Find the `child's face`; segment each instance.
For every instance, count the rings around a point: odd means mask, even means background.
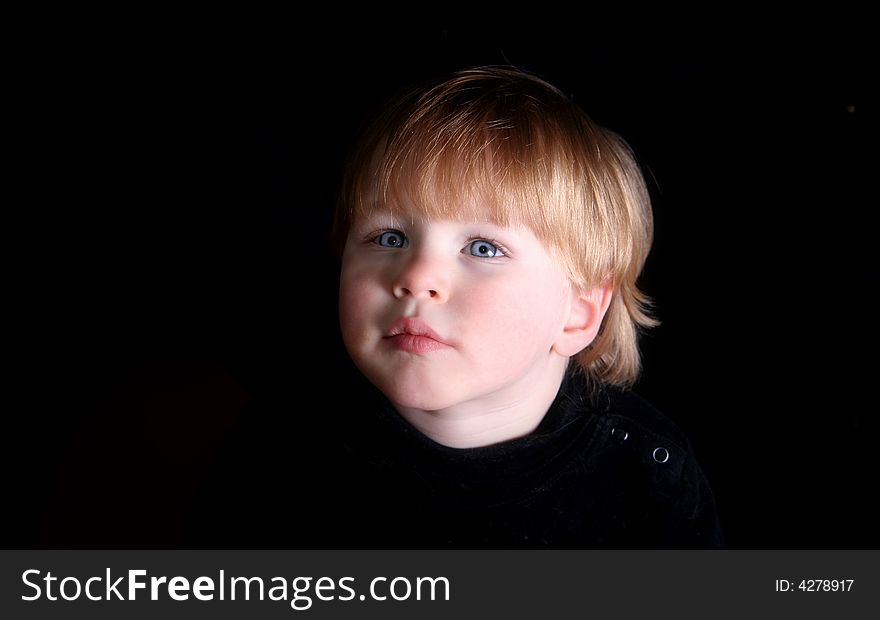
[[[572,291],[568,278],[545,244],[526,228],[497,226],[484,221],[468,222],[406,218],[397,220],[385,212],[357,220],[349,233],[343,255],[340,295],[341,330],[345,344],[357,367],[398,407],[435,411],[461,405],[508,406],[547,377],[550,366],[559,368],[560,358],[553,348],[569,316]]]

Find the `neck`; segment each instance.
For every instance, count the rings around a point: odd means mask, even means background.
[[[478,399],[465,402],[443,409],[430,411],[394,406],[411,425],[437,443],[454,448],[467,448],[482,447],[526,436],[534,432],[546,414],[557,395],[567,366],[567,358],[554,358],[550,362],[516,381]]]

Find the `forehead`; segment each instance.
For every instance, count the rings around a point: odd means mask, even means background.
[[[375,204],[371,208],[355,213],[354,223],[385,221],[404,224],[428,221],[444,221],[460,223],[483,223],[501,227],[513,227],[522,224],[517,219],[491,205],[479,202],[457,203],[452,201],[422,202],[416,203],[408,201],[389,200]]]

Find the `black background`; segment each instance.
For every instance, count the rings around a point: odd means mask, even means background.
[[[129,21],[87,36],[57,26],[13,49],[10,127],[14,139],[6,210],[9,382],[6,488],[4,547],[173,547],[185,544],[176,525],[222,434],[247,399],[282,393],[310,394],[324,378],[349,371],[336,328],[336,261],[325,245],[342,161],[361,124],[386,95],[413,81],[477,64],[511,64],[535,72],[569,93],[595,120],[623,135],[634,148],[648,179],[655,207],[656,239],[642,282],[664,324],[643,338],[644,374],[636,389],[684,428],[713,486],[731,548],[878,548],[874,492],[878,470],[873,431],[878,267],[873,242],[878,221],[876,192],[869,180],[869,127],[876,112],[865,93],[877,72],[856,15],[849,20],[803,25],[657,28],[609,33],[589,24],[574,28],[344,28],[293,21],[276,30],[195,23],[183,28],[135,28]],[[332,404],[305,405],[291,415],[332,416]]]

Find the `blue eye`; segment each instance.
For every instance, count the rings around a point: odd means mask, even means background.
[[[387,231],[384,232],[374,239],[374,242],[383,247],[396,248],[406,247],[408,244],[406,237],[398,231]]]
[[[482,257],[490,257],[505,256],[504,252],[496,245],[484,239],[477,239],[468,244],[464,251],[473,256]]]

